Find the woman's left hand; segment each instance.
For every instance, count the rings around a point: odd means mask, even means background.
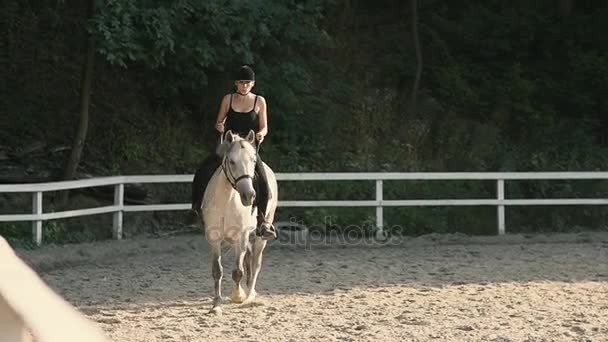
[[[256,140],[260,142],[262,142],[264,140],[264,136],[261,132],[257,132],[259,133],[256,133]]]

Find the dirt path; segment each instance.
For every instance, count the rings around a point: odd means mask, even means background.
[[[52,247],[20,253],[51,286],[98,324],[117,342],[140,341],[480,341],[608,341],[608,232],[547,236],[464,237],[459,235],[431,236],[394,241],[383,246],[361,243],[355,245],[314,243],[306,248],[276,243],[269,247],[258,286],[259,298],[250,306],[225,304],[222,317],[208,316],[213,283],[204,238],[198,235]],[[230,294],[232,258],[228,255],[224,259],[224,294]]]

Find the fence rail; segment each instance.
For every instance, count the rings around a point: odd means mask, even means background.
[[[276,173],[277,181],[375,181],[375,200],[330,200],[314,201],[290,200],[277,202],[279,207],[376,207],[376,217],[377,237],[383,236],[383,207],[423,206],[495,206],[497,210],[497,232],[501,235],[505,234],[505,206],[546,205],[608,205],[608,198],[562,198],[540,199],[505,199],[505,182],[515,180],[595,180],[608,179],[608,172],[478,172],[466,173],[462,172],[450,173],[429,172],[427,173]],[[48,220],[109,213],[113,213],[113,238],[122,239],[123,216],[125,212],[190,210],[191,203],[135,205],[124,205],[124,184],[145,183],[190,183],[194,175],[137,175],[127,176],[104,177],[70,181],[27,184],[0,184],[0,193],[32,193],[32,214],[14,214],[0,215],[0,222],[32,221],[33,242],[40,245],[42,241],[42,222]],[[383,181],[391,180],[496,180],[496,198],[471,199],[403,200],[383,200]],[[114,186],[114,205],[100,207],[44,213],[43,208],[43,194],[47,192],[96,187],[101,186]]]

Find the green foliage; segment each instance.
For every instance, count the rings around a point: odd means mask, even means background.
[[[91,140],[104,143],[101,150],[91,148],[90,152],[85,156],[86,162],[93,164],[97,163],[110,166],[112,174],[128,174],[179,173],[192,172],[209,151],[207,146],[193,143],[194,139],[190,140],[185,137],[195,136],[197,131],[186,118],[188,113],[151,113],[135,112],[128,115],[133,121],[126,122],[118,120],[114,121],[97,122],[91,129]],[[154,122],[154,126],[148,123],[151,117]]]
[[[31,229],[31,224],[27,222],[18,222],[14,223],[0,223],[0,236],[4,237],[9,243],[13,248],[33,249],[35,245],[32,240]]]
[[[310,0],[305,2],[285,1],[269,3],[261,1],[194,1],[184,0],[168,2],[164,1],[149,1],[142,3],[120,0],[104,1],[88,27],[95,36],[99,51],[110,63],[124,67],[141,65],[152,70],[156,75],[163,77],[158,86],[165,85],[174,96],[181,90],[199,90],[201,86],[209,86],[209,74],[216,72],[229,72],[242,63],[255,64],[263,72],[265,65],[274,66],[276,61],[284,62],[299,55],[284,48],[313,47],[322,43],[326,35],[316,26],[320,15],[319,1]],[[295,76],[286,69],[284,77]],[[279,52],[283,58],[273,58]]]

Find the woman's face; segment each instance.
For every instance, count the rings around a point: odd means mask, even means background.
[[[234,82],[237,88],[237,92],[241,94],[242,95],[247,95],[252,89],[255,83],[255,81],[247,80],[238,80]]]

